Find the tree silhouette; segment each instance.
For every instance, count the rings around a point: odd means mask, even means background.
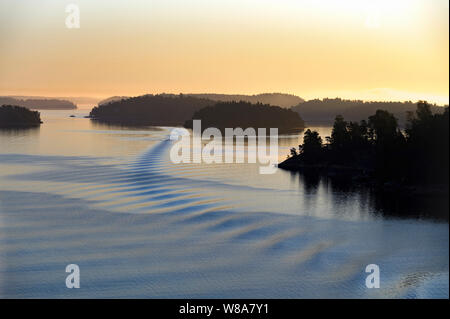
[[[312,162],[319,159],[322,153],[322,149],[323,147],[322,143],[322,139],[317,131],[312,131],[308,128],[304,134],[303,145],[299,146],[301,154],[302,154],[307,162]]]
[[[401,184],[442,185],[448,189],[449,164],[449,113],[448,106],[443,112],[433,113],[431,105],[421,100],[417,105],[416,111],[408,113],[408,121],[404,134],[399,128],[397,119],[393,114],[385,110],[377,110],[374,115],[368,117],[368,121],[354,122],[346,122],[342,116],[336,116],[332,133],[328,145],[322,146],[322,141],[318,133],[306,130],[303,145],[299,146],[301,151],[299,155],[288,159],[278,167],[296,169],[304,164],[312,164],[326,168],[337,164],[365,172],[370,172],[370,177],[377,182],[393,182]]]
[[[347,123],[341,115],[337,115],[339,116],[336,116],[332,131],[330,143],[332,149],[339,152],[339,151],[343,151],[348,144],[349,140],[349,134],[347,130]]]
[[[399,133],[398,130],[398,122],[394,115],[385,110],[377,110],[375,114],[369,117],[369,121],[368,123],[369,129],[373,132],[372,136],[375,138],[377,143],[381,144],[391,142],[397,138]]]
[[[407,152],[411,160],[407,162],[409,173],[413,179],[426,183],[432,183],[438,181],[448,184],[449,150],[449,111],[446,107],[444,114],[432,114],[430,105],[424,101],[420,101],[415,114],[410,114],[406,129],[406,134],[408,142],[408,147]]]

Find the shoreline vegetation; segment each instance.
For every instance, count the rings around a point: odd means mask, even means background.
[[[2,105],[0,108],[0,128],[23,128],[36,127],[43,123],[41,120],[39,112],[30,110],[28,108],[19,106],[11,105]]]
[[[449,110],[447,106],[443,113],[433,113],[430,105],[423,101],[419,101],[415,112],[408,112],[406,125],[404,130],[400,130],[397,118],[386,110],[378,110],[366,120],[359,122],[346,121],[342,115],[336,116],[330,138],[325,136],[325,142],[317,132],[308,129],[304,135],[303,144],[297,148],[292,148],[287,159],[277,165],[281,169],[309,174],[317,174],[361,184],[372,186],[380,191],[408,193],[410,195],[448,195],[449,171]]]

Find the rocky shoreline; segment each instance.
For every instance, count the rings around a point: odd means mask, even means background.
[[[289,171],[312,175],[318,175],[358,185],[362,185],[373,188],[378,191],[392,193],[402,193],[411,196],[448,196],[449,192],[448,185],[421,185],[408,183],[404,181],[393,180],[383,181],[376,178],[374,169],[363,167],[325,163],[320,163],[308,164],[295,157],[291,157],[278,164],[278,168]]]

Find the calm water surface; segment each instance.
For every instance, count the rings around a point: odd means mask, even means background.
[[[102,125],[83,118],[89,111],[42,111],[44,124],[39,129],[0,131],[0,297],[14,298],[59,297],[130,297],[331,298],[449,298],[449,230],[447,222],[405,217],[430,214],[429,208],[375,194],[364,187],[340,184],[325,178],[303,176],[279,170],[274,175],[259,175],[258,164],[172,164],[169,159],[171,128],[131,128]],[[81,271],[81,289],[65,288],[65,266],[71,263],[79,264]],[[381,272],[381,289],[367,289],[365,267],[369,264],[378,264]],[[282,136],[279,141],[280,160],[286,157],[290,147],[298,145],[302,136]],[[330,126],[314,127],[324,137],[330,134]]]

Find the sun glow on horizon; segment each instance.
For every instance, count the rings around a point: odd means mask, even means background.
[[[180,0],[153,1],[121,0],[79,0],[81,29],[71,31],[64,26],[66,2],[43,0],[1,0],[0,5],[0,70],[0,95],[83,96],[106,97],[116,95],[133,96],[148,93],[203,93],[208,92],[246,94],[255,94],[265,92],[283,92],[295,94],[304,98],[325,97],[361,98],[376,100],[406,100],[427,99],[432,103],[448,104],[449,96],[448,0],[240,0],[218,1],[195,0],[188,3]]]

